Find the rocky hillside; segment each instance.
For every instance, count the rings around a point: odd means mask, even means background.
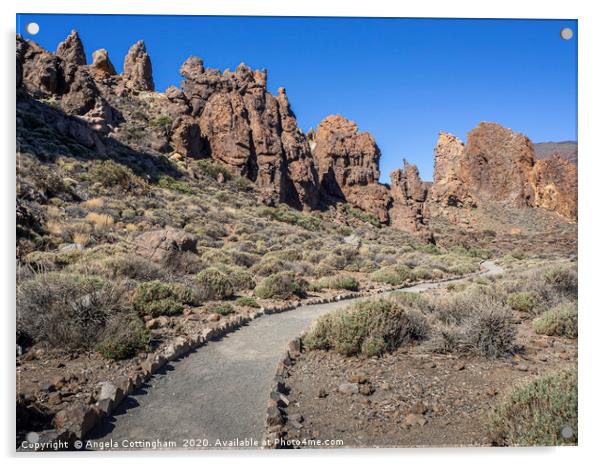
[[[51,125],[65,136],[104,156],[114,156],[114,141],[133,149],[156,155],[162,154],[174,161],[210,158],[223,165],[233,174],[249,179],[261,193],[264,204],[273,205],[283,202],[299,209],[322,209],[332,204],[347,203],[377,217],[379,221],[412,232],[425,230],[424,200],[406,197],[406,188],[392,189],[378,182],[380,152],[371,134],[359,132],[356,124],[340,116],[330,116],[320,123],[313,142],[299,129],[284,88],[275,96],[267,91],[267,71],[252,70],[241,63],[235,71],[206,68],[201,58],[189,57],[179,70],[183,78],[181,88],[169,87],[164,94],[154,92],[151,62],[142,41],[133,45],[125,58],[123,74],[117,75],[106,50],[94,51],[92,64],[87,65],[82,41],[75,31],[52,54],[32,42],[17,36],[17,85],[25,91],[20,97],[30,96],[63,112],[48,118]],[[420,182],[419,178],[408,177],[405,182]],[[415,167],[404,168],[417,174]]]
[[[494,123],[483,122],[470,131],[466,145],[458,138],[448,133],[440,133],[435,150],[435,159],[434,182],[430,192],[430,207],[436,212],[454,219],[459,215],[459,209],[473,209],[490,202],[500,202],[512,207],[540,207],[551,210],[572,221],[577,220],[577,169],[575,165],[557,155],[543,160],[536,160],[534,145],[526,136]]]
[[[452,134],[441,133],[435,151],[434,186],[422,182],[415,166],[404,161],[403,168],[391,172],[391,186],[379,183],[380,150],[372,134],[360,131],[355,123],[339,115],[328,116],[306,135],[299,129],[284,88],[275,96],[267,91],[267,70],[253,70],[241,63],[235,71],[206,68],[201,58],[189,57],[180,69],[183,80],[180,88],[172,86],[163,93],[155,92],[151,61],[142,40],[133,45],[125,58],[122,75],[117,74],[107,51],[103,49],[93,52],[93,63],[87,64],[82,42],[75,31],[52,54],[32,42],[17,36],[17,66],[18,106],[33,109],[54,130],[100,157],[116,159],[129,152],[139,166],[144,158],[152,157],[186,167],[196,159],[212,159],[234,175],[248,179],[260,194],[261,203],[271,206],[285,203],[299,210],[322,210],[341,205],[360,210],[376,223],[387,224],[430,240],[429,212],[456,221],[462,209],[475,209],[487,202],[501,202],[516,208],[543,207],[573,221],[577,218],[577,168],[560,155],[538,160],[536,147],[547,153],[551,147],[536,146],[525,136],[493,123],[482,123],[469,133],[466,145]]]

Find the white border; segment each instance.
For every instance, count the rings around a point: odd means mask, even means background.
[[[299,2],[284,0],[255,0],[203,1],[170,0],[162,1],[107,0],[87,4],[65,0],[23,0],[12,5],[2,4],[3,67],[0,76],[0,88],[3,94],[0,127],[4,149],[2,156],[1,213],[5,221],[2,228],[2,287],[5,304],[2,308],[4,324],[2,398],[5,402],[1,436],[4,455],[14,462],[14,314],[14,131],[14,39],[15,13],[195,14],[294,16],[370,16],[508,18],[577,18],[579,22],[579,106],[580,310],[580,404],[579,447],[550,449],[503,449],[353,450],[289,452],[249,452],[178,454],[178,462],[229,464],[240,459],[253,466],[276,463],[298,464],[344,462],[349,465],[364,464],[374,458],[379,464],[411,462],[472,465],[541,462],[564,465],[590,459],[596,454],[597,435],[600,430],[600,347],[598,342],[602,328],[596,290],[600,285],[600,243],[598,239],[602,234],[600,185],[602,174],[600,161],[602,140],[600,136],[602,103],[599,84],[602,80],[599,49],[602,42],[602,25],[594,1],[541,1],[507,0],[500,2],[461,0],[425,0],[409,2],[377,0],[362,2],[355,0],[306,0]],[[126,461],[143,461],[150,464],[165,464],[174,454],[153,453],[142,455],[130,455]],[[75,455],[52,454],[39,458],[47,464],[81,463],[82,458]],[[119,456],[114,454],[85,454],[87,463],[99,463]]]

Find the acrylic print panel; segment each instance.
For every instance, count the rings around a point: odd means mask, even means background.
[[[17,20],[17,450],[198,450],[213,449],[573,445],[577,443],[577,173],[576,108],[577,22],[573,20],[512,20],[66,15],[18,15]]]

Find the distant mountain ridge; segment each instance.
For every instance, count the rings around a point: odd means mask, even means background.
[[[550,142],[534,143],[535,155],[535,159],[541,160],[550,158],[553,154],[557,154],[562,158],[577,165],[578,165],[578,145],[577,141],[562,141],[558,142]]]

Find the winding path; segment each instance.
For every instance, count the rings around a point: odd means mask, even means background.
[[[365,298],[356,299],[324,304],[303,306],[291,311],[263,316],[218,340],[211,341],[178,361],[167,364],[164,370],[152,377],[149,382],[127,398],[88,438],[93,441],[114,442],[103,447],[110,449],[124,449],[122,441],[174,441],[177,448],[219,448],[218,439],[223,442],[248,439],[251,443],[241,447],[258,448],[252,441],[261,442],[264,427],[267,399],[277,363],[282,356],[286,344],[301,333],[317,317]],[[484,261],[481,276],[501,274],[504,270],[490,261]],[[443,283],[425,283],[398,290],[408,292],[420,292],[440,286]],[[443,284],[464,280],[460,278],[444,282]],[[184,444],[194,439],[192,445]]]

